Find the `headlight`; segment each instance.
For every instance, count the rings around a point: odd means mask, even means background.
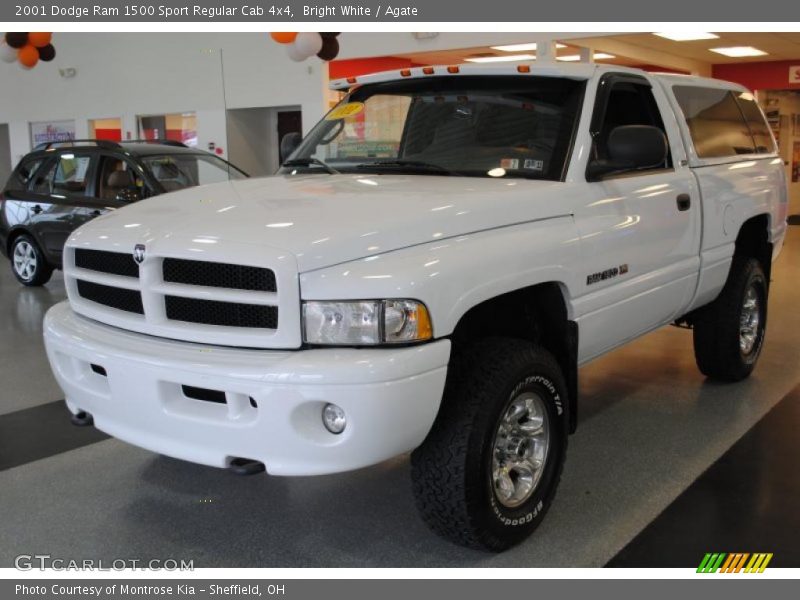
[[[307,343],[325,345],[348,345],[352,346],[390,344],[416,342],[432,339],[432,327],[428,311],[424,304],[413,300],[398,300],[366,301],[309,301],[303,303],[304,338]]]

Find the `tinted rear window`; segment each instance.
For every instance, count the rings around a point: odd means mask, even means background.
[[[674,86],[673,91],[685,117],[697,154],[701,158],[716,158],[756,153],[756,148],[752,134],[733,93],[729,90],[723,89],[688,86]]]
[[[44,160],[43,158],[24,159],[12,175],[7,184],[6,189],[21,190],[25,190],[36,170],[40,167]]]
[[[775,151],[773,139],[768,125],[753,95],[745,92],[746,93],[736,93],[736,99],[749,126],[756,145],[756,151],[759,153],[771,153]]]

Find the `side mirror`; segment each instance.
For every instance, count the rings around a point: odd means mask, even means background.
[[[292,132],[283,136],[280,142],[280,155],[281,162],[285,161],[297,148],[300,144],[302,140],[301,134],[297,132]]]
[[[597,180],[608,174],[643,169],[657,168],[665,163],[668,153],[668,144],[664,133],[657,127],[645,125],[625,125],[614,128],[609,134],[607,144],[608,159],[592,161],[589,165],[587,173],[590,180]]]

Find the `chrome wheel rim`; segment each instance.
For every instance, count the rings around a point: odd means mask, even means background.
[[[492,461],[492,486],[498,502],[507,508],[515,508],[525,503],[534,493],[541,479],[547,459],[550,441],[550,427],[544,400],[538,394],[526,392],[512,399],[501,418],[494,439]]]
[[[22,240],[15,245],[13,256],[13,264],[15,272],[20,278],[26,281],[32,280],[35,275],[38,265],[38,261],[35,250],[29,242]]]
[[[760,331],[761,316],[759,295],[755,285],[751,284],[746,291],[740,317],[740,350],[745,355],[752,353],[757,343]]]

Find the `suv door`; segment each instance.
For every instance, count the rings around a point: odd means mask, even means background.
[[[61,264],[64,243],[73,230],[80,224],[75,218],[76,210],[90,199],[93,192],[93,179],[97,161],[97,153],[74,151],[70,150],[57,153],[49,163],[39,170],[30,187],[31,197],[34,201],[31,211],[31,230],[48,259],[54,265]]]
[[[667,160],[657,168],[607,175],[599,181],[587,180],[588,202],[576,210],[575,217],[580,236],[583,265],[581,297],[577,302],[581,321],[581,359],[587,360],[680,316],[691,300],[698,278],[701,215],[698,185],[688,166],[676,119],[660,86],[653,86],[646,77],[626,74],[609,74],[600,79],[591,125],[592,147],[590,160],[607,158],[605,145],[612,128],[623,125],[647,125],[657,127],[666,135],[670,150]]]
[[[98,163],[94,173],[93,180],[92,195],[80,201],[76,206],[73,215],[74,229],[107,211],[123,207],[130,203],[149,196],[150,192],[139,168],[127,158],[113,153],[100,153],[98,157]]]

